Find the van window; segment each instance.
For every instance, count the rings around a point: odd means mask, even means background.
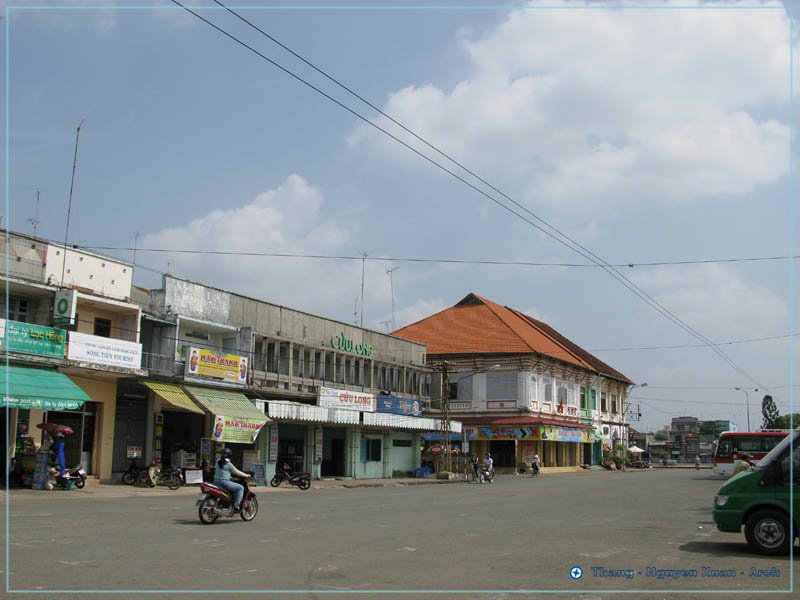
[[[790,473],[792,475],[794,484],[797,484],[800,479],[800,444],[795,440],[792,456],[792,465],[789,464],[789,458],[788,454],[781,462],[781,474],[783,483],[789,484]]]

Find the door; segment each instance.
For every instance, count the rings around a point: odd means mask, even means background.
[[[784,507],[788,512],[790,499],[793,495],[793,514],[796,525],[800,520],[800,491],[798,484],[800,480],[800,435],[796,435],[793,445],[793,451],[791,454],[791,465],[790,462],[790,447],[786,449],[786,454],[781,461],[781,481],[777,487],[776,498],[779,506]]]

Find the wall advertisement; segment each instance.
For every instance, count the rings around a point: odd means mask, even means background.
[[[67,332],[63,330],[10,320],[0,319],[0,346],[3,350],[49,357],[64,358],[65,352]]]
[[[186,354],[185,378],[201,381],[213,381],[242,386],[246,384],[248,365],[247,358],[242,356],[216,352],[206,349],[194,347],[188,347]]]
[[[83,362],[87,362],[109,366],[136,369],[140,369],[142,361],[142,344],[123,340],[85,334],[77,332],[69,332],[69,342],[67,354],[67,359]]]
[[[318,405],[322,407],[335,408],[365,412],[376,412],[376,398],[374,394],[353,391],[322,387],[320,390]]]
[[[537,440],[558,442],[585,443],[591,442],[591,431],[573,428],[538,424],[528,427],[500,426],[464,426],[463,431],[466,439],[471,441],[488,440],[528,440],[533,441]]]
[[[377,400],[377,412],[389,413],[419,417],[423,415],[419,401],[408,398],[401,397],[385,394],[379,394]]]
[[[212,441],[224,443],[241,443],[252,444],[266,422],[253,419],[238,417],[229,417],[221,415],[215,415],[214,428],[212,434]]]

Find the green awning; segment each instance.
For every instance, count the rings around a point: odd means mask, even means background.
[[[11,365],[0,367],[0,407],[52,410],[74,410],[82,407],[84,402],[92,400],[83,390],[64,374],[53,370]]]
[[[199,404],[215,415],[223,415],[229,417],[240,417],[264,423],[271,421],[263,412],[259,411],[251,401],[243,394],[239,392],[192,386],[184,386]]]
[[[157,382],[143,381],[144,385],[152,390],[165,401],[172,406],[183,409],[190,412],[204,414],[204,412],[192,402],[191,398],[176,384]]]

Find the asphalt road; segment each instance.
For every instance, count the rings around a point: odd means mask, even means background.
[[[709,597],[704,590],[730,590],[748,598],[748,591],[789,590],[791,560],[751,554],[742,535],[718,533],[711,519],[712,498],[722,482],[705,471],[671,469],[624,472],[587,472],[530,478],[504,476],[491,485],[463,484],[344,489],[276,490],[257,488],[261,511],[253,523],[223,518],[208,527],[199,522],[191,490],[155,495],[82,496],[79,492],[11,494],[9,554],[10,591],[35,590],[46,596],[70,590],[198,591],[188,597],[207,597],[206,590],[261,590],[273,597],[389,597],[372,591],[407,591],[406,597],[513,598],[546,596],[542,592],[561,591],[560,598],[629,598],[665,598],[678,591],[681,599]],[[569,577],[576,564],[584,572],[580,580]],[[751,576],[751,568],[760,569],[761,577]]]

